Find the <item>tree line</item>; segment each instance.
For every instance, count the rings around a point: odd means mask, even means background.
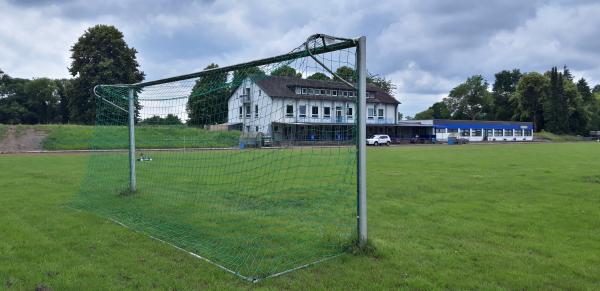
[[[0,123],[11,124],[35,124],[60,123],[93,124],[95,120],[96,100],[92,91],[94,86],[98,84],[126,84],[144,81],[144,73],[140,71],[136,56],[137,51],[126,44],[123,34],[113,26],[105,25],[97,25],[88,29],[71,48],[71,64],[68,69],[72,79],[53,79],[47,78],[25,79],[11,77],[8,72],[0,71]]]
[[[145,77],[136,58],[137,51],[125,42],[123,33],[113,26],[107,25],[97,25],[87,29],[71,48],[71,63],[68,69],[72,78],[64,79],[37,78],[33,79],[14,78],[0,69],[0,124],[38,124],[59,123],[92,124],[96,121],[95,116],[102,113],[95,110],[107,110],[96,106],[97,100],[93,92],[94,86],[100,84],[128,84],[142,82]],[[136,101],[136,121],[146,124],[182,124],[186,122],[191,125],[201,125],[227,122],[227,99],[239,83],[248,76],[267,76],[258,66],[237,71],[233,73],[233,81],[228,82],[227,73],[217,73],[198,79],[193,88],[187,106],[188,120],[182,121],[176,114],[163,117],[153,116],[144,120],[139,120],[140,103]],[[302,78],[302,74],[290,66],[284,65],[271,70],[270,75]],[[368,82],[377,85],[391,94],[395,87],[392,82],[382,77],[373,75],[368,77]],[[355,71],[349,67],[339,67],[336,72],[338,76],[351,82],[357,81]],[[315,80],[329,80],[328,75],[318,72],[306,77]],[[204,69],[218,68],[217,64],[211,64]]]
[[[600,84],[592,88],[584,78],[575,81],[569,69],[565,66],[561,71],[556,66],[544,73],[535,72],[523,73],[518,69],[504,70],[495,74],[495,79],[490,92],[489,84],[482,75],[477,75],[470,77],[464,82],[453,88],[443,100],[435,103],[424,111],[416,114],[414,119],[451,119],[532,121],[537,132],[543,130],[560,134],[573,134],[586,135],[593,130],[600,130]]]

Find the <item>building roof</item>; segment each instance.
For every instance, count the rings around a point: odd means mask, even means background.
[[[276,76],[268,76],[265,78],[255,81],[268,96],[278,98],[295,98],[319,100],[328,100],[355,101],[354,97],[335,96],[317,95],[301,95],[295,93],[295,88],[300,87],[324,89],[345,90],[355,90],[342,82],[327,80],[313,80],[300,78]],[[376,86],[367,83],[367,92],[373,93],[373,97],[367,98],[367,103],[374,103],[401,104],[395,98]]]

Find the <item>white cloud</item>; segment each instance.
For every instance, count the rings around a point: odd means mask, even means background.
[[[481,74],[493,83],[493,74],[504,69],[520,68],[524,71],[544,71],[553,66],[568,65],[577,77],[584,76],[592,86],[600,82],[600,37],[600,4],[593,1],[489,1],[459,0],[447,2],[416,0],[370,2],[366,0],[339,1],[214,1],[121,1],[111,0],[95,1],[73,0],[60,3],[0,0],[0,68],[15,77],[68,77],[69,49],[87,28],[99,23],[116,25],[125,35],[126,41],[138,50],[138,59],[149,80],[201,70],[211,62],[227,65],[287,52],[304,41],[308,35],[319,32],[343,36],[368,36],[368,71],[391,78],[398,86],[397,96],[403,102],[399,111],[412,115],[445,96],[450,89],[471,75]]]

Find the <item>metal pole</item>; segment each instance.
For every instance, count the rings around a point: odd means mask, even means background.
[[[358,134],[357,143],[358,156],[357,175],[358,201],[357,211],[358,213],[358,241],[360,247],[364,246],[368,239],[367,232],[367,196],[366,173],[366,71],[366,36],[361,36],[358,41],[356,56],[356,60],[358,76],[357,84],[358,88],[357,112],[358,116],[357,130]]]
[[[135,121],[135,114],[134,89],[130,87],[129,91],[128,106],[129,128],[129,149],[130,171],[130,190],[132,193],[136,191],[136,182],[135,163],[136,159],[135,146],[135,133],[134,129]]]

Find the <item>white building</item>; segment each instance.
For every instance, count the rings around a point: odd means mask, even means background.
[[[246,78],[228,99],[228,124],[245,132],[258,132],[272,136],[275,140],[316,141],[342,141],[351,140],[354,134],[353,126],[356,121],[356,90],[339,81],[312,80],[292,77],[266,76],[255,78]],[[392,96],[375,86],[367,85],[367,126],[397,126],[397,108],[400,103]]]

